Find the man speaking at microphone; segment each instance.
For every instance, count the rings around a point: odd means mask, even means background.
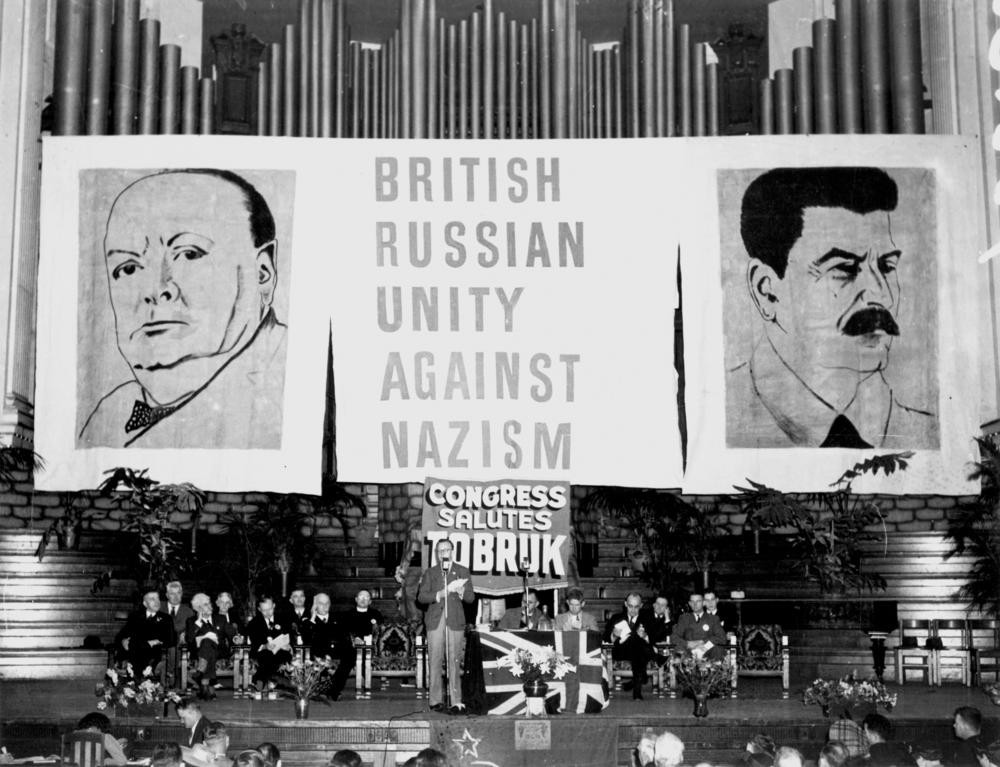
[[[424,618],[429,657],[428,662],[430,709],[439,712],[444,711],[443,666],[446,660],[451,705],[447,712],[454,714],[462,713],[466,708],[462,702],[461,671],[465,643],[464,630],[466,621],[463,604],[475,601],[470,571],[452,560],[453,546],[449,540],[440,540],[435,549],[436,559],[422,575],[418,588],[417,601],[426,607]]]

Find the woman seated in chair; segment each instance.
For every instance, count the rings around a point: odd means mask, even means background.
[[[124,751],[127,741],[126,739],[116,740],[110,733],[110,719],[105,715],[94,711],[84,716],[78,723],[74,732],[82,732],[103,733],[104,766],[122,767],[128,761]]]

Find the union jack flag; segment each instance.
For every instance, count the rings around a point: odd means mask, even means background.
[[[522,680],[514,676],[508,668],[499,666],[499,660],[515,649],[537,650],[545,646],[551,646],[565,657],[574,670],[568,673],[560,680],[547,680],[546,707],[560,710],[581,713],[598,713],[609,705],[609,681],[601,654],[601,638],[596,632],[562,631],[502,631],[480,633],[486,696],[486,707],[489,714],[517,714],[526,711],[526,703]]]

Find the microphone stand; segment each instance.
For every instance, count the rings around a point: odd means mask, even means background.
[[[443,635],[444,641],[444,655],[447,683],[444,690],[445,710],[449,709],[452,704],[450,693],[450,689],[452,673],[450,662],[450,630],[448,626],[448,601],[449,597],[448,586],[448,576],[451,570],[451,562],[449,562],[449,568],[445,570],[442,566],[442,570],[444,585],[444,609],[443,613],[444,629]]]
[[[528,569],[525,562],[521,562],[519,567],[522,577],[522,585],[523,589],[522,596],[521,615],[526,629],[531,628],[529,624],[527,609],[528,609],[528,598],[529,594],[528,579]]]

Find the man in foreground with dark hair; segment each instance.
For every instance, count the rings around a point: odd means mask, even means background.
[[[328,767],[361,767],[362,763],[362,759],[358,753],[350,749],[341,749],[332,756],[330,761]]]
[[[151,767],[181,767],[183,762],[181,746],[175,742],[163,742],[155,744],[152,752]]]
[[[736,447],[932,448],[937,446],[936,420],[925,402],[916,407],[902,403],[887,376],[893,340],[902,332],[897,321],[901,292],[898,265],[906,256],[893,239],[893,215],[899,202],[896,181],[878,168],[776,168],[751,181],[743,196],[740,231],[747,255],[746,284],[762,325],[748,360],[727,372],[727,446]]]
[[[962,706],[955,709],[952,722],[953,730],[958,742],[950,744],[950,748],[946,750],[945,764],[949,767],[975,767],[979,765],[978,755],[985,750],[986,745],[983,741],[981,734],[983,719],[980,709],[970,706]]]
[[[872,767],[909,767],[916,764],[908,746],[900,741],[893,740],[894,728],[889,719],[877,713],[870,713],[862,720],[862,726],[869,744],[869,752],[867,758],[862,762]]]

